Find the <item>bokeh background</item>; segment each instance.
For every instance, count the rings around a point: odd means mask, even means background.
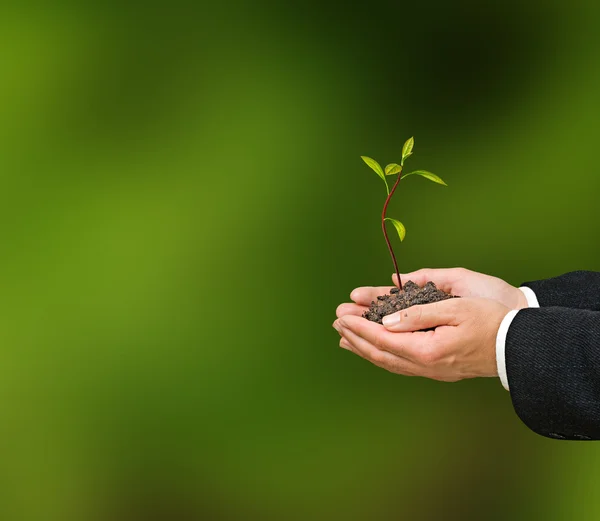
[[[417,146],[410,165],[434,171],[450,184],[447,189],[413,177],[393,202],[389,214],[404,221],[409,233],[398,251],[402,269],[462,266],[500,276],[514,284],[580,269],[599,269],[600,3],[589,1],[420,2],[328,3],[312,0],[299,3],[235,0],[197,3],[3,3],[0,9],[0,514],[1,520],[172,521],[199,520],[593,519],[599,517],[600,444],[549,441],[530,432],[513,413],[509,396],[495,378],[450,384],[391,375],[338,348],[333,312],[355,286],[389,284],[392,267],[378,226],[384,185],[358,158],[367,154],[384,163],[398,161],[404,140],[414,134]]]

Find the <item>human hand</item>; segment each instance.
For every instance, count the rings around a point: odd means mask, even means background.
[[[450,269],[422,269],[414,272],[401,275],[403,281],[411,280],[422,287],[429,281],[434,282],[438,288],[455,296],[485,298],[494,300],[512,309],[520,309],[528,307],[526,298],[522,291],[499,278],[487,275],[462,268],[452,268]],[[339,306],[336,313],[338,317],[348,314],[360,316],[367,310],[371,302],[381,295],[388,293],[395,286],[385,287],[360,287],[353,290],[350,296],[354,303],[346,303]],[[394,284],[399,285],[395,273],[392,277]]]
[[[493,300],[478,298],[460,298],[447,300],[430,304],[414,306],[385,317],[383,326],[352,314],[343,315],[332,324],[341,335],[340,346],[391,372],[409,376],[421,376],[436,380],[452,382],[467,378],[497,376],[495,341],[500,324],[510,309],[503,304]],[[437,328],[429,331],[420,331],[429,328]]]

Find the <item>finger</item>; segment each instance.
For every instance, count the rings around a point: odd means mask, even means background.
[[[348,315],[362,316],[363,313],[368,310],[368,307],[352,303],[344,303],[339,305],[336,311],[336,316],[339,318],[343,316]]]
[[[396,356],[386,351],[379,350],[367,341],[346,328],[342,328],[343,339],[350,347],[353,352],[377,366],[392,372],[409,376],[415,376],[419,369],[417,365],[410,361],[401,357]]]
[[[378,296],[389,294],[390,290],[394,288],[394,286],[386,286],[384,287],[360,287],[355,289],[351,292],[350,297],[355,303],[365,306],[369,306],[371,302],[377,300]]]
[[[351,351],[352,351],[351,345],[350,344],[346,339],[342,337],[339,344],[341,348]]]
[[[422,269],[417,271],[404,274],[401,274],[403,284],[410,280],[419,286],[422,286],[426,284],[426,282],[430,280],[428,277],[428,272],[432,270]],[[396,272],[392,276],[392,280],[395,285],[398,286],[398,278]]]
[[[402,335],[389,331],[381,325],[363,318],[350,315],[340,318],[337,322],[342,329],[348,329],[380,350],[386,351],[394,355],[402,357],[413,361],[418,359],[421,348],[429,342],[432,332],[425,332],[413,333]]]
[[[458,317],[460,309],[464,306],[465,299],[450,299],[429,304],[413,306],[404,310],[383,317],[383,324],[386,329],[391,332],[409,332],[438,327],[439,326],[454,326],[458,325],[459,321]]]
[[[437,287],[443,291],[450,293],[457,279],[460,278],[460,268],[438,269],[433,269],[426,268],[405,274],[401,274],[402,281],[405,283],[409,280],[422,287],[429,281],[433,282]],[[392,278],[394,284],[398,285],[397,275],[393,273]]]

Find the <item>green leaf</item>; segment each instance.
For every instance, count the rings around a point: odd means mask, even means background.
[[[401,164],[403,165],[405,160],[406,159],[411,155],[414,147],[414,137],[412,137],[406,141],[403,147],[402,154],[402,160]]]
[[[422,170],[418,170],[418,171],[411,172],[403,176],[403,178],[413,174],[422,176],[434,182],[442,185],[447,186],[447,184],[438,176],[430,172]]]
[[[400,165],[393,163],[392,164],[388,164],[385,168],[385,174],[388,175],[393,175],[401,172],[402,168]]]
[[[385,181],[385,176],[384,172],[382,168],[379,164],[378,162],[371,158],[366,156],[361,156],[361,157],[366,164],[374,171]]]
[[[397,231],[400,239],[402,242],[404,239],[406,234],[406,230],[403,224],[400,222],[394,219],[390,218],[385,218],[386,221],[389,221],[393,224]]]

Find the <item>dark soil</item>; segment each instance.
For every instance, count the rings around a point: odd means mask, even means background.
[[[363,317],[371,321],[382,324],[382,318],[388,315],[415,305],[426,304],[440,301],[456,297],[438,289],[433,282],[428,282],[421,288],[410,280],[403,285],[403,291],[396,288],[392,288],[389,294],[378,296],[376,301],[372,301],[369,310],[364,313]]]

